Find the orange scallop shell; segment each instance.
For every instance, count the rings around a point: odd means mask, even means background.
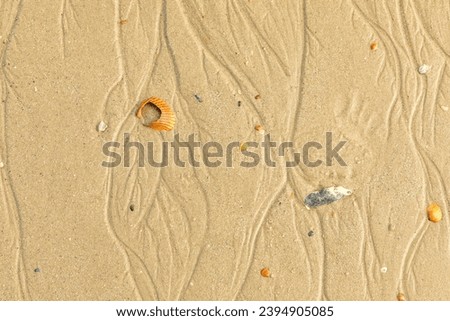
[[[158,108],[161,112],[161,117],[157,120],[152,122],[147,126],[153,129],[160,131],[168,131],[173,129],[175,124],[175,114],[165,101],[159,98],[152,96],[142,102],[135,115],[139,118],[143,118],[142,111],[145,105],[151,104]]]
[[[433,222],[439,222],[442,218],[442,212],[440,206],[435,203],[431,203],[427,208],[428,219]]]

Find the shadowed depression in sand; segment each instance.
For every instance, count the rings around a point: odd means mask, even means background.
[[[450,230],[448,208],[450,173],[450,58],[449,1],[437,1],[427,7],[424,1],[313,1],[233,0],[81,1],[77,0],[41,1],[8,0],[0,2],[0,102],[0,300],[450,300]],[[104,168],[102,146],[129,133],[132,140],[157,146],[179,136],[194,134],[201,143],[212,141],[225,145],[230,142],[263,141],[262,132],[269,133],[274,141],[299,144],[322,140],[327,131],[346,143],[340,153],[346,164],[329,166],[225,167],[139,167],[135,151],[129,167]],[[174,111],[163,131],[148,127],[135,115],[142,101],[157,96]],[[343,186],[352,193],[324,206],[309,208],[303,203],[308,194],[333,186]]]

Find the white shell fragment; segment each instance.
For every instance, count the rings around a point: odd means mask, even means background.
[[[0,168],[3,168],[4,166],[4,164],[1,160],[0,162]]]
[[[332,203],[344,197],[352,194],[352,191],[341,186],[333,186],[331,187],[325,188],[319,191],[314,192],[306,196],[304,203],[307,208],[313,208]]]
[[[98,124],[97,129],[99,132],[103,132],[107,129],[108,125],[103,121],[102,121]]]
[[[441,109],[446,112],[450,109],[449,108],[448,106],[443,106],[442,104]]]
[[[424,64],[422,65],[418,68],[418,72],[421,74],[426,74],[431,68],[431,66]]]

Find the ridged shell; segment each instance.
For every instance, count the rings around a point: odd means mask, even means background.
[[[151,104],[158,108],[161,112],[161,117],[157,120],[152,122],[147,126],[153,129],[160,131],[168,131],[173,129],[175,124],[175,120],[176,120],[174,112],[172,110],[165,101],[159,98],[152,96],[142,102],[135,115],[139,118],[143,118],[142,111],[145,105]]]
[[[439,222],[442,218],[442,212],[440,207],[435,203],[431,203],[427,208],[428,219],[433,222]]]

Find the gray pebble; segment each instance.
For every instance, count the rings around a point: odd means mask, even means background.
[[[307,196],[304,201],[305,205],[308,209],[317,207],[329,204],[338,200],[344,197],[352,194],[352,191],[341,186],[333,187],[329,187],[312,193]]]

